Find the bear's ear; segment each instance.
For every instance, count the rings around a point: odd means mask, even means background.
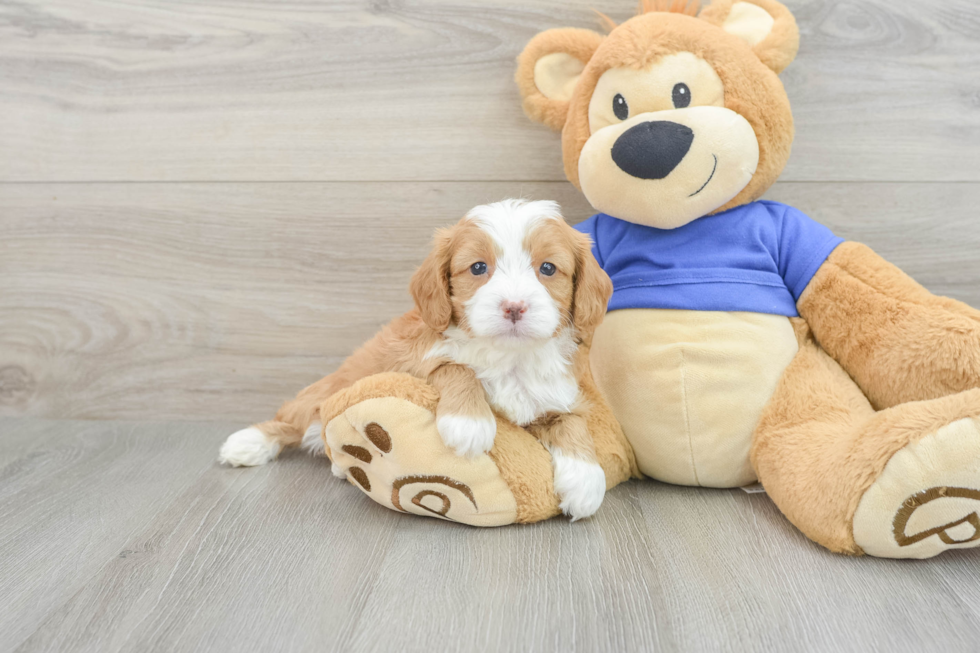
[[[543,123],[556,130],[561,130],[565,123],[570,99],[575,86],[584,68],[603,39],[602,35],[589,30],[573,28],[550,29],[537,35],[529,42],[518,58],[518,66],[515,78],[522,94],[524,111],[533,120]]]
[[[727,32],[740,38],[750,45],[762,62],[778,74],[790,64],[796,56],[799,45],[799,32],[795,19],[790,11],[783,5],[775,0],[715,0],[702,11],[699,17],[720,27]]]

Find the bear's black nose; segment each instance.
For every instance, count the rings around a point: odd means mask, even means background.
[[[688,153],[694,138],[694,133],[688,126],[666,121],[653,121],[635,125],[620,135],[613,146],[611,154],[614,161],[625,173],[641,179],[656,180],[665,178],[672,172]]]

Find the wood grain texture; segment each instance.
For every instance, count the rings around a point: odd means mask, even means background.
[[[0,204],[7,209],[0,227],[0,383],[0,411],[6,413],[82,417],[206,419],[252,419],[269,413],[303,386],[323,376],[385,323],[411,307],[407,278],[426,254],[434,227],[455,223],[472,205],[522,192],[530,197],[556,197],[582,216],[585,204],[568,184],[441,184],[337,184],[0,185]]]
[[[94,423],[2,420],[0,429],[0,539],[0,650],[10,650],[38,627],[45,615],[75,594],[110,560],[124,554],[125,543],[151,521],[154,513],[171,504],[178,492],[212,466],[215,439],[202,440],[202,435],[213,433],[214,427],[183,425],[175,439],[173,425],[98,424]]]
[[[0,184],[0,280],[0,414],[95,419],[265,419],[300,388],[328,373],[384,323],[411,307],[406,280],[425,255],[433,228],[453,222],[474,204],[518,194],[559,200],[574,223],[591,213],[583,198],[567,183],[460,183],[190,184]],[[934,291],[980,306],[980,230],[977,226],[980,184],[798,184],[777,184],[769,196],[797,206],[845,237],[866,242]]]
[[[634,3],[628,0],[522,0],[318,1],[230,0],[226,2],[119,0],[3,0],[0,7],[0,181],[395,180],[563,180],[557,136],[523,117],[513,77],[516,56],[535,33],[554,26],[598,27],[593,8],[620,20],[630,17]],[[798,60],[783,75],[798,121],[795,153],[783,178],[787,181],[980,181],[980,6],[973,0],[786,0],[801,25],[802,46]]]
[[[597,517],[573,525],[559,519],[535,525],[482,530],[387,511],[330,474],[323,461],[294,454],[262,469],[226,469],[209,462],[230,425],[81,423],[7,419],[0,422],[0,441],[21,430],[37,434],[39,452],[0,472],[0,538],[5,553],[0,559],[0,650],[11,651],[325,651],[654,651],[973,651],[980,638],[980,551],[955,552],[923,563],[842,557],[823,551],[790,526],[765,495],[634,482],[613,489]],[[61,510],[56,529],[34,514]],[[14,467],[49,471],[34,481]]]
[[[212,462],[223,436],[247,422],[263,419],[299,388],[328,372],[387,320],[408,308],[407,277],[424,255],[433,228],[453,221],[472,205],[516,195],[559,200],[574,223],[591,213],[583,198],[562,179],[558,136],[524,118],[512,79],[515,57],[533,33],[557,26],[595,27],[593,8],[622,21],[631,14],[632,0],[290,0],[0,0],[0,651],[543,651],[975,651],[980,637],[980,551],[960,552],[924,562],[851,559],[826,553],[795,530],[765,496],[633,482],[614,489],[595,518],[576,525],[558,519],[534,526],[479,530],[388,512],[330,474],[322,461],[296,455],[254,471],[223,469]],[[795,205],[845,237],[866,242],[935,292],[980,305],[980,6],[972,0],[788,0],[803,36],[799,59],[782,75],[798,119],[794,156],[770,198]],[[131,422],[51,421],[40,417],[139,419]],[[146,422],[150,420],[233,420],[228,423]]]

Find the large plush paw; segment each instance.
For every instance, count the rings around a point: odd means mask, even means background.
[[[493,446],[497,428],[496,420],[491,416],[487,418],[448,414],[440,414],[437,419],[437,428],[444,444],[455,451],[458,455],[472,458],[487,453]]]
[[[597,463],[566,455],[558,448],[551,448],[554,470],[554,489],[560,500],[559,506],[562,512],[574,521],[593,515],[599,508],[604,498],[606,487],[606,478],[603,470]]]
[[[250,427],[236,432],[229,436],[220,449],[218,459],[220,463],[235,466],[256,466],[265,464],[275,459],[280,452],[281,446],[275,441],[267,437],[262,431],[255,427]]]
[[[393,510],[455,521],[478,526],[493,526],[513,523],[517,517],[516,499],[493,460],[485,454],[462,458],[444,444],[433,410],[395,396],[367,398],[348,407],[328,421],[324,432],[334,474],[343,475],[375,501]],[[468,448],[474,451],[485,445],[482,439],[478,446]]]
[[[980,422],[980,418],[967,418],[953,422],[907,446],[892,456],[880,476],[862,497],[854,517],[853,530],[855,542],[868,554],[882,557],[905,558],[928,558],[950,549],[980,546]]]

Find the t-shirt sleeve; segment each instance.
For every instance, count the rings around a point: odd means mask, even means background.
[[[599,246],[599,239],[598,235],[599,227],[599,216],[598,213],[574,226],[575,229],[589,236],[592,242],[592,252],[601,267],[604,265]]]
[[[779,229],[778,252],[778,270],[796,302],[816,272],[831,253],[843,240],[832,233],[829,228],[813,220],[795,208],[785,205],[773,203],[768,206],[777,222]]]

